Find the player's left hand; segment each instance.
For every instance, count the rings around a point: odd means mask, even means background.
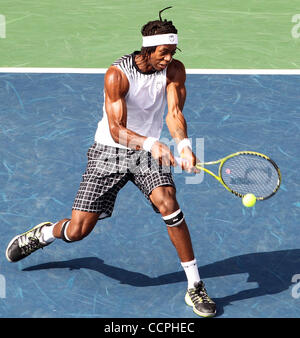
[[[195,155],[190,148],[186,147],[184,147],[180,155],[183,160],[181,164],[182,169],[183,169],[189,173],[198,173],[200,172],[195,166],[198,161]]]

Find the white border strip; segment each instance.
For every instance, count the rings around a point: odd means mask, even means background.
[[[186,69],[186,74],[221,74],[244,75],[250,75],[254,74],[259,75],[300,75],[300,69]],[[106,73],[107,68],[45,68],[13,67],[0,67],[0,73],[63,73],[86,74],[102,74]]]
[[[300,75],[300,69],[187,69],[186,72],[188,74],[224,74],[245,75],[250,75],[254,74],[263,75]]]
[[[18,67],[12,67],[2,68],[0,66],[0,73],[64,73],[85,74],[102,74],[106,73],[107,68],[42,68],[34,67],[36,68]]]

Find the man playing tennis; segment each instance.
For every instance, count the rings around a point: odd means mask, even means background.
[[[203,282],[200,278],[188,228],[181,210],[176,199],[176,191],[170,170],[170,165],[175,166],[176,162],[170,148],[159,141],[163,125],[163,114],[167,103],[168,107],[166,122],[171,135],[177,143],[178,151],[187,160],[182,168],[190,171],[196,163],[196,157],[192,150],[188,139],[186,122],[182,112],[186,98],[185,79],[185,67],[180,61],[173,59],[178,43],[177,31],[171,21],[163,20],[150,21],[142,28],[143,44],[141,51],[121,57],[107,70],[104,81],[104,92],[105,100],[103,110],[103,117],[98,126],[95,137],[95,142],[88,151],[88,164],[74,202],[71,219],[64,219],[56,223],[41,223],[28,231],[12,239],[7,248],[6,255],[9,261],[16,262],[38,249],[49,245],[56,238],[60,238],[67,242],[79,241],[88,235],[99,220],[112,215],[116,197],[121,188],[130,180],[137,186],[152,204],[155,211],[161,214],[163,220],[166,224],[169,236],[176,249],[188,281],[188,285],[185,300],[198,315],[207,317],[215,315],[216,311],[215,303],[208,296]]]

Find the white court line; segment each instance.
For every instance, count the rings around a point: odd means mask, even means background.
[[[300,75],[300,69],[186,69],[186,74],[221,74],[244,75],[293,75]],[[85,74],[104,74],[107,69],[105,68],[45,68],[33,67],[35,68],[27,67],[0,67],[0,73],[62,73]]]

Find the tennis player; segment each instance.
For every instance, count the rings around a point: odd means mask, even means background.
[[[182,168],[190,172],[197,161],[187,134],[187,127],[183,112],[186,95],[185,81],[186,77],[184,64],[173,58],[176,51],[178,41],[177,30],[171,21],[162,20],[160,11],[159,20],[151,21],[142,27],[142,50],[122,57],[112,64],[107,71],[104,80],[104,94],[103,119],[99,122],[95,137],[95,142],[88,151],[88,163],[72,208],[72,218],[61,220],[55,223],[48,222],[39,224],[28,231],[13,238],[8,245],[6,252],[7,259],[12,262],[19,261],[38,249],[48,245],[58,238],[70,243],[81,240],[91,232],[98,220],[112,215],[116,197],[121,188],[130,180],[136,185],[150,202],[156,212],[160,213],[163,221],[166,225],[169,236],[176,249],[183,268],[186,274],[188,283],[185,301],[198,315],[208,317],[216,314],[216,305],[208,296],[203,282],[200,278],[188,228],[182,211],[176,199],[176,189],[169,166],[177,165],[169,147],[159,140],[163,126],[163,114],[167,103],[168,107],[166,122],[172,138],[176,141],[179,153],[187,160]]]

